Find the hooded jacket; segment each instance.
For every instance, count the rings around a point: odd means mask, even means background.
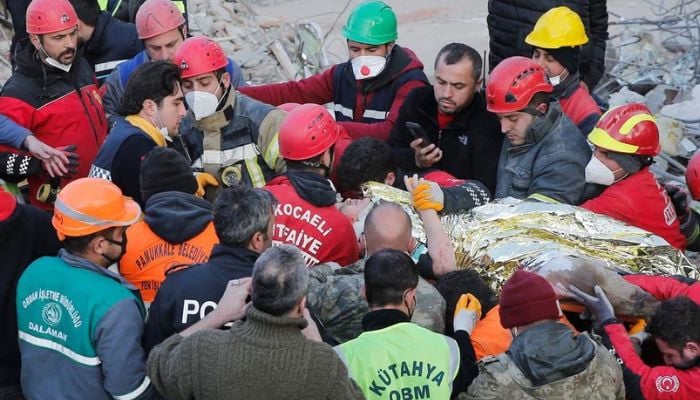
[[[308,267],[312,267],[320,263],[335,262],[343,266],[352,264],[359,259],[359,251],[355,234],[350,220],[335,207],[337,193],[329,180],[315,173],[295,170],[273,179],[265,187],[278,201],[275,211],[274,243],[293,245],[300,249]]]
[[[407,173],[424,172],[415,165],[415,152],[409,145],[414,139],[405,124],[410,121],[417,123],[424,129],[431,141],[443,151],[442,159],[430,167],[445,171],[459,179],[472,179],[483,183],[492,193],[495,189],[498,162],[503,136],[497,116],[487,111],[484,96],[476,92],[470,104],[454,115],[454,120],[444,129],[439,129],[437,117],[438,107],[432,86],[415,88],[407,97],[391,132],[389,140],[395,164]]]
[[[174,271],[167,275],[157,294],[149,310],[149,318],[146,324],[143,342],[147,352],[170,336],[187,328],[202,319],[205,315],[216,307],[230,280],[251,276],[254,264],[259,254],[244,247],[221,244],[215,245],[207,262],[184,269]]]
[[[350,61],[335,65],[327,71],[299,81],[242,88],[241,92],[260,101],[277,106],[288,102],[324,104],[332,103],[336,118],[353,139],[369,136],[386,141],[398,115],[405,98],[412,89],[426,85],[429,81],[423,72],[423,65],[414,53],[409,49],[394,45],[384,70],[376,78],[359,81],[355,79]]]
[[[30,205],[18,204],[13,196],[0,189],[0,257],[3,261],[3,266],[0,270],[0,318],[3,322],[0,327],[0,388],[8,386],[18,386],[20,382],[20,356],[17,338],[17,318],[15,301],[17,282],[20,276],[30,263],[43,256],[55,256],[61,246],[51,222],[51,215]]]
[[[168,271],[179,266],[206,263],[212,250],[219,241],[212,222],[212,207],[209,202],[187,193],[169,191],[153,195],[146,203],[144,219],[128,228],[126,253],[119,263],[120,274],[140,290],[144,302],[149,303],[153,302],[157,292]]]
[[[562,112],[557,102],[553,102],[544,116],[536,119],[528,129],[526,141],[523,145],[512,146],[508,140],[504,140],[499,161],[495,198],[514,197],[519,199],[528,198],[549,202],[559,202],[576,205],[580,203],[585,188],[585,168],[591,157],[591,150],[586,140],[575,125]]]
[[[502,399],[507,398],[512,400],[549,398],[590,400],[601,399],[624,399],[625,393],[622,372],[613,355],[586,334],[576,335],[565,325],[552,321],[533,326],[514,338],[508,351],[495,357],[489,356],[482,359],[479,363],[479,374],[467,390],[467,395],[459,398],[470,399]]]
[[[530,32],[541,15],[552,8],[560,6],[566,6],[570,8],[580,16],[583,22],[589,42],[582,46],[580,65],[581,79],[593,90],[602,77],[605,70],[605,60],[606,42],[608,38],[608,16],[606,0],[489,0],[487,21],[489,33],[489,69],[492,70],[502,59],[517,55],[531,58],[533,51],[532,47],[525,43],[525,39]]]
[[[62,178],[59,182],[60,187],[75,179],[86,177],[93,160],[104,140],[107,133],[107,126],[93,71],[78,49],[70,71],[66,72],[50,66],[41,61],[33,46],[28,41],[22,43],[16,54],[17,68],[0,93],[0,111],[19,125],[29,130],[40,140],[53,148],[65,146],[77,145],[75,152],[79,155],[79,163],[76,174],[70,178]],[[48,173],[42,173],[28,177],[30,203],[47,210],[51,210],[54,204],[38,201],[36,195],[40,185],[50,182]]]

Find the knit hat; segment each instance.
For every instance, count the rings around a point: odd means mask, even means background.
[[[12,215],[15,210],[17,206],[17,200],[14,195],[0,188],[0,221],[4,221],[8,219]]]
[[[571,74],[578,72],[579,68],[580,58],[580,47],[563,47],[555,49],[545,49],[550,55],[569,71],[570,75]]]
[[[141,163],[140,176],[141,193],[144,203],[152,196],[158,193],[169,191],[177,191],[192,194],[197,193],[198,185],[191,168],[186,159],[179,153],[175,150],[163,147],[156,147],[144,156]]]
[[[612,159],[618,163],[622,169],[631,174],[638,172],[642,167],[642,162],[639,156],[632,154],[628,154],[613,152],[608,152],[608,157]]]
[[[500,319],[502,327],[509,329],[513,327],[526,325],[540,320],[557,319],[560,313],[553,287],[545,278],[535,273],[519,269],[503,284],[500,300]]]

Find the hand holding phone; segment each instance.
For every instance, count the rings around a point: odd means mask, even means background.
[[[408,121],[404,125],[408,128],[409,132],[414,139],[420,139],[422,140],[420,144],[421,147],[426,147],[432,143],[424,129],[417,123]]]

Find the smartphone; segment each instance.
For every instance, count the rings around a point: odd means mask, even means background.
[[[425,147],[429,146],[432,142],[429,138],[427,134],[422,127],[418,124],[414,122],[406,121],[405,125],[414,139],[422,139],[420,146]]]

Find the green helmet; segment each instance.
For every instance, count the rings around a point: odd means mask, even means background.
[[[397,21],[396,16],[391,7],[381,1],[367,1],[357,6],[350,15],[343,29],[343,35],[348,39],[360,43],[374,45],[382,45],[393,41],[397,39]]]

